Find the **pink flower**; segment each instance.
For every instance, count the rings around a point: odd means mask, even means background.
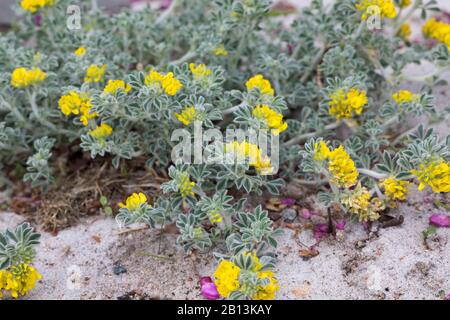
[[[219,298],[220,297],[218,292],[216,286],[212,280],[211,277],[201,277],[200,281],[201,291],[203,297],[209,300],[215,300]]]
[[[445,298],[445,300],[450,300],[450,292]]]
[[[429,219],[430,224],[434,225],[438,227],[450,227],[450,216],[448,216],[444,214],[433,214]]]
[[[314,214],[309,210],[305,208],[304,208],[302,209],[301,209],[300,213],[303,218],[308,219]]]

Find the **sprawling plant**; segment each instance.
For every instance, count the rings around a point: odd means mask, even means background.
[[[121,206],[116,220],[125,225],[140,222],[162,230],[167,223],[175,223],[179,230],[178,243],[187,251],[213,252],[220,262],[214,278],[220,295],[227,298],[272,299],[279,286],[273,272],[277,234],[267,214],[260,206],[249,211],[245,206],[245,194],[268,191],[276,195],[286,181],[321,188],[319,198],[324,205],[367,223],[379,219],[386,207],[405,200],[412,183],[419,182],[418,189],[430,188],[435,193],[450,192],[450,138],[439,137],[428,127],[449,117],[449,108],[436,112],[432,90],[447,83],[439,76],[450,68],[449,51],[450,25],[433,17],[423,23],[423,34],[434,42],[434,46],[412,42],[409,20],[418,11],[424,19],[436,10],[435,1],[377,0],[341,0],[326,6],[318,0],[300,12],[280,12],[267,0],[174,0],[164,12],[148,8],[135,12],[125,10],[112,16],[99,11],[94,1],[78,1],[82,20],[66,15],[70,0],[49,1],[21,1],[18,11],[22,17],[13,29],[0,37],[0,156],[3,167],[22,160],[28,168],[24,179],[36,186],[47,186],[52,183],[52,147],[76,142],[95,159],[110,154],[114,167],[134,157],[146,157],[148,167],[167,168],[170,180],[161,186],[163,194],[151,204],[144,193],[133,193]],[[199,129],[223,132],[227,129],[266,130],[271,132],[267,142],[272,146],[279,142],[280,156],[278,164],[273,163],[261,146],[249,137],[239,137],[216,144],[206,140],[192,141]],[[223,159],[245,158],[244,162],[222,161],[172,161],[178,143],[172,134],[178,129],[187,134],[190,144],[182,151],[190,155],[192,144]],[[434,71],[421,77],[407,77],[406,66],[427,61],[434,65]],[[405,80],[419,83],[423,86],[416,93],[404,89]],[[418,126],[408,126],[408,119],[425,115]],[[290,13],[290,25],[278,17]],[[239,201],[230,195],[241,192]]]

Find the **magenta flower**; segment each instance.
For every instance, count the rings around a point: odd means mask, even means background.
[[[445,298],[445,300],[450,300],[450,292]]]
[[[291,206],[295,204],[295,199],[289,198],[284,198],[286,199],[281,199],[281,203],[282,205]]]
[[[323,237],[329,233],[329,231],[328,224],[319,224],[321,223],[314,225],[313,234],[316,241],[321,241]]]
[[[450,216],[448,216],[444,214],[433,214],[429,219],[430,224],[434,225],[438,227],[450,227]]]
[[[217,290],[216,286],[212,280],[211,277],[201,277],[200,281],[201,291],[203,297],[209,300],[215,300],[219,298],[220,296]]]
[[[337,230],[344,230],[346,225],[346,220],[340,220],[342,221],[338,221],[335,226]]]

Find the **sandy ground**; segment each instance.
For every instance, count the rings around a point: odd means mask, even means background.
[[[311,230],[305,228],[297,234],[290,229],[285,229],[277,252],[279,260],[276,270],[281,286],[277,299],[438,299],[443,292],[450,293],[450,280],[448,276],[450,261],[450,229],[442,228],[427,241],[428,247],[424,245],[422,233],[428,226],[429,215],[437,211],[430,200],[428,204],[423,202],[424,194],[416,195],[409,199],[407,204],[392,212],[406,217],[403,225],[379,230],[378,234],[370,234],[359,224],[348,225],[342,238],[337,240],[332,237],[324,240],[317,246],[318,256],[306,260],[299,256],[300,249],[315,243]],[[151,299],[200,299],[198,276],[212,275],[214,265],[209,256],[187,256],[175,244],[176,235],[166,234],[160,243],[157,231],[145,230],[121,234],[115,220],[107,217],[98,217],[87,220],[77,226],[61,231],[56,237],[44,232],[35,263],[43,278],[27,298],[32,299],[114,299],[128,297]],[[24,218],[13,213],[0,213],[0,229],[17,226]],[[302,224],[306,222],[303,218],[297,218],[296,224]],[[428,195],[432,201],[436,196]]]
[[[299,254],[303,244],[312,245],[314,241],[311,230],[302,229],[298,234],[285,228],[285,234],[279,241],[277,272],[281,287],[277,298],[282,299],[439,299],[442,292],[450,293],[450,229],[441,228],[428,242],[428,249],[423,242],[422,231],[428,227],[429,215],[438,211],[431,202],[436,196],[413,192],[413,197],[392,213],[404,215],[405,221],[401,226],[384,229],[370,236],[359,224],[348,225],[342,240],[328,239],[321,242],[317,247],[319,255],[308,260],[303,259]],[[113,218],[99,216],[82,221],[79,225],[62,231],[56,236],[43,232],[35,264],[44,277],[26,299],[113,299],[129,297],[151,299],[201,299],[198,283],[199,276],[211,275],[215,266],[210,256],[186,256],[175,243],[176,235],[167,233],[160,242],[156,231],[146,230],[122,234]],[[23,221],[23,217],[7,212],[0,212],[0,230],[14,227]],[[430,65],[410,67],[409,74],[416,75],[430,72]],[[441,109],[448,104],[448,93],[440,92],[437,96],[437,105]],[[442,135],[448,134],[450,121],[435,127]],[[298,218],[296,222],[301,224],[305,222]],[[448,197],[440,199],[449,203]],[[425,202],[425,196],[431,201]]]

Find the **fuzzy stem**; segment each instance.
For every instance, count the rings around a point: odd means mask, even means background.
[[[163,12],[157,19],[155,23],[158,24],[162,22],[168,18],[173,12],[175,8],[178,4],[179,1],[177,0],[173,0],[171,3],[170,7]]]
[[[189,60],[190,59],[195,57],[196,55],[195,51],[191,51],[190,49],[185,55],[174,61],[170,62],[171,65],[178,65],[183,63]]]
[[[360,174],[363,174],[379,180],[382,179],[387,178],[387,174],[376,172],[372,170],[363,168],[359,168],[357,169]]]
[[[318,136],[318,135],[330,130],[336,129],[340,124],[340,122],[339,121],[334,123],[326,125],[323,130],[320,130],[313,132],[300,135],[284,143],[283,146],[291,146],[313,137]]]
[[[401,27],[414,13],[419,7],[421,2],[421,0],[415,0],[414,4],[408,12],[403,17],[398,20],[394,26],[394,34],[398,34],[399,31]]]
[[[311,74],[317,67],[322,59],[324,54],[325,54],[327,47],[327,46],[325,43],[314,58],[313,61],[309,67],[303,75],[300,80],[301,83],[305,83],[308,79]]]

